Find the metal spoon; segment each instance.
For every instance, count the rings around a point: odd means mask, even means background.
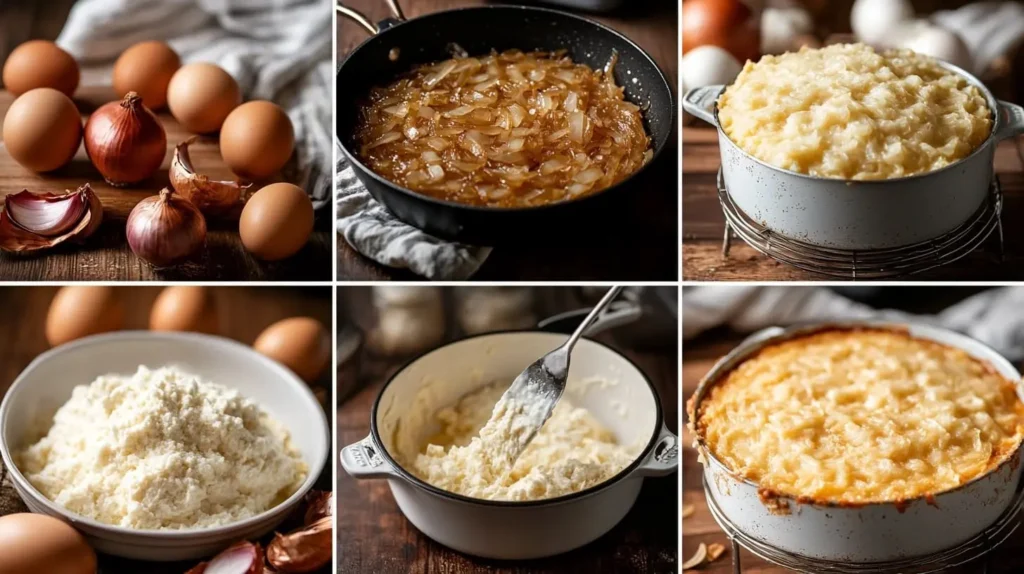
[[[581,323],[565,343],[530,365],[517,377],[503,396],[501,400],[520,407],[526,415],[521,419],[525,425],[519,429],[517,450],[512,463],[526,447],[551,415],[566,386],[571,352],[579,339],[586,330],[622,290],[620,285],[611,288]]]

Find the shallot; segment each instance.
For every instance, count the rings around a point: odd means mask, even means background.
[[[205,243],[207,227],[204,217],[197,207],[187,200],[173,193],[170,189],[165,188],[156,196],[148,197],[137,204],[128,217],[126,230],[128,243],[134,253],[147,262],[158,267],[170,266],[183,261],[197,253]]]
[[[96,168],[111,185],[120,186],[138,183],[148,178],[159,169],[166,154],[166,134],[162,125],[153,112],[143,105],[142,99],[134,92],[128,92],[122,100],[105,104],[96,110],[89,118],[85,126],[84,135],[85,148],[90,159]]]

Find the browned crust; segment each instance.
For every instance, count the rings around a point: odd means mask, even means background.
[[[725,468],[739,479],[757,483],[754,479],[734,471],[712,452],[706,441],[706,423],[702,420],[706,405],[739,366],[761,356],[777,346],[802,340],[813,339],[833,334],[884,333],[899,336],[923,345],[948,351],[952,350],[978,365],[1003,382],[1005,390],[1010,389],[1016,397],[1017,383],[1007,378],[989,362],[973,356],[958,347],[912,336],[909,327],[904,325],[878,326],[843,326],[827,325],[820,328],[807,330],[765,346],[746,357],[731,368],[718,374],[715,379],[706,381],[703,401],[697,402],[697,392],[686,401],[687,426],[694,435],[694,444],[702,446]],[[903,513],[912,502],[922,500],[930,505],[938,507],[935,496],[952,491],[993,472],[1008,460],[1015,466],[1021,462],[1012,455],[1021,449],[1022,441],[1018,440],[1013,448],[994,448],[986,469],[954,488],[917,497],[880,502],[895,505],[899,513]],[[874,501],[868,502],[818,499],[814,497],[782,492],[758,485],[758,496],[772,514],[778,505],[776,501],[785,498],[800,504],[838,508],[860,508],[879,503]],[[1018,397],[1016,408],[1019,417],[1024,420],[1024,405]],[[785,514],[789,514],[788,505]]]

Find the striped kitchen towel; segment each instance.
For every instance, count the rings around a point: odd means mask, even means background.
[[[382,205],[375,200],[356,177],[339,148],[337,170],[337,229],[345,241],[362,255],[388,267],[406,269],[430,280],[463,280],[473,276],[491,252],[491,248],[470,246],[438,239],[416,228],[401,222]]]
[[[113,62],[123,50],[135,43],[146,40],[165,40],[178,52],[184,62],[204,61],[217,63],[237,79],[246,99],[272,99],[287,111],[295,127],[296,150],[294,163],[286,167],[286,177],[308,191],[317,209],[330,203],[332,172],[332,110],[333,92],[331,0],[82,0],[74,6],[57,43],[76,57],[82,67],[82,84],[109,84]]]

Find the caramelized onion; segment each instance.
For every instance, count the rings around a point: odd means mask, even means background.
[[[653,156],[639,107],[624,100],[623,91],[612,79],[615,55],[605,70],[595,71],[560,54],[508,51],[479,58],[463,57],[417,68],[387,87],[372,90],[355,133],[361,159],[375,172],[400,185],[432,197],[474,205],[516,207],[539,205],[580,197],[618,183],[642,167]]]

